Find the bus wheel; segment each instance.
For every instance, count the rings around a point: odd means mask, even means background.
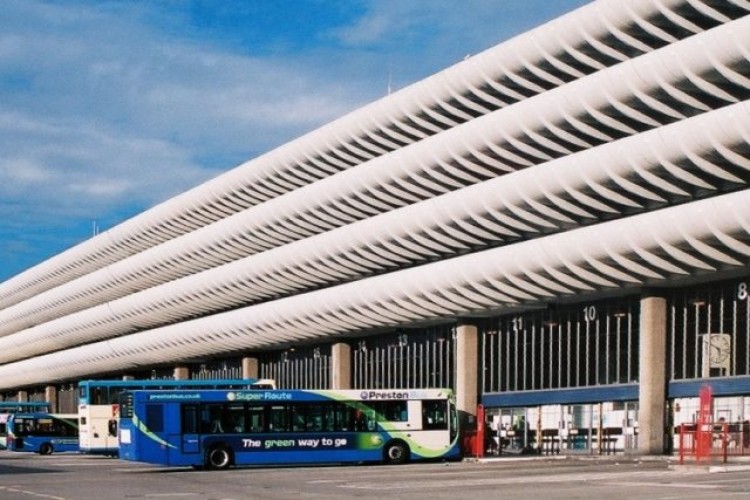
[[[226,469],[232,464],[232,455],[230,450],[224,446],[217,446],[210,449],[207,454],[206,461],[207,467],[211,469]]]
[[[50,455],[54,452],[53,447],[51,443],[42,443],[39,449],[39,453],[42,455]]]
[[[385,456],[385,462],[389,464],[402,464],[407,462],[410,453],[407,445],[401,441],[392,441],[386,446],[384,454]]]

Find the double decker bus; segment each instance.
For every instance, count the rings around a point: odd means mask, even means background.
[[[78,414],[22,413],[10,414],[7,423],[7,449],[11,451],[19,451],[34,452],[47,455],[57,452],[79,451],[78,428]]]
[[[121,399],[120,458],[168,466],[191,466],[197,468],[223,469],[235,465],[250,465],[365,462],[403,463],[411,460],[460,458],[458,422],[454,396],[450,389],[388,390],[369,390],[252,390],[134,391],[123,394]]]
[[[119,395],[125,391],[136,390],[152,390],[167,389],[171,390],[224,389],[274,388],[274,380],[262,379],[218,379],[196,380],[173,380],[169,379],[159,380],[150,379],[148,380],[81,380],[78,385],[78,415],[80,422],[80,449],[81,453],[116,456],[119,450],[117,438],[120,411],[118,401]]]
[[[6,449],[7,422],[10,415],[17,413],[24,413],[47,412],[52,411],[49,402],[30,402],[8,401],[0,401],[0,449]]]

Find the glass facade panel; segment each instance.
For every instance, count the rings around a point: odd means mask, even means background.
[[[747,296],[750,277],[677,290],[668,295],[668,365],[671,380],[680,380],[750,375],[750,301]]]
[[[400,331],[389,334],[366,338],[355,342],[352,351],[352,388],[435,388],[440,387],[455,388],[455,350],[454,327],[449,325],[421,330]]]
[[[635,382],[638,375],[638,324],[639,298],[628,298],[619,300],[594,302],[586,304],[560,307],[513,316],[503,316],[486,320],[480,327],[482,372],[481,381],[483,392],[508,392],[557,389],[629,383]]]

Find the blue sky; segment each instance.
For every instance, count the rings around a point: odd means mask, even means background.
[[[428,76],[463,59],[583,5],[587,0],[155,0],[145,1],[69,0],[3,0],[0,12],[0,282],[90,237],[95,223],[103,231],[148,208],[386,94]]]

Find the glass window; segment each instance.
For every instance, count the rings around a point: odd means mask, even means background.
[[[89,404],[96,405],[108,404],[107,389],[106,387],[92,387],[90,391],[90,397]]]
[[[111,404],[117,404],[120,395],[124,390],[123,388],[115,387],[111,387],[109,390],[108,399],[108,403]]]
[[[211,404],[204,407],[207,409],[208,415],[209,428],[203,432],[212,433],[224,433],[231,432],[231,425],[228,414],[224,405],[222,404]]]
[[[225,429],[226,432],[239,433],[244,433],[248,427],[246,421],[245,409],[243,404],[232,404],[227,406],[226,410],[228,426],[228,429]]]
[[[290,432],[293,428],[292,421],[293,407],[289,407],[282,405],[274,405],[269,408],[269,431],[274,432]]]
[[[200,432],[199,408],[197,405],[189,404],[185,404],[182,408],[182,432],[185,434],[195,434]]]
[[[264,407],[262,406],[249,406],[247,409],[247,426],[248,432],[256,433],[265,432],[266,423]]]
[[[145,423],[148,429],[156,433],[164,431],[163,405],[159,404],[146,404],[146,414]]]
[[[374,418],[378,421],[400,422],[408,420],[407,403],[406,401],[379,401],[375,402],[368,402],[367,404],[375,413]]]
[[[422,409],[423,429],[428,430],[443,430],[448,428],[447,408],[448,410],[447,402],[443,400],[424,400],[422,403]]]

